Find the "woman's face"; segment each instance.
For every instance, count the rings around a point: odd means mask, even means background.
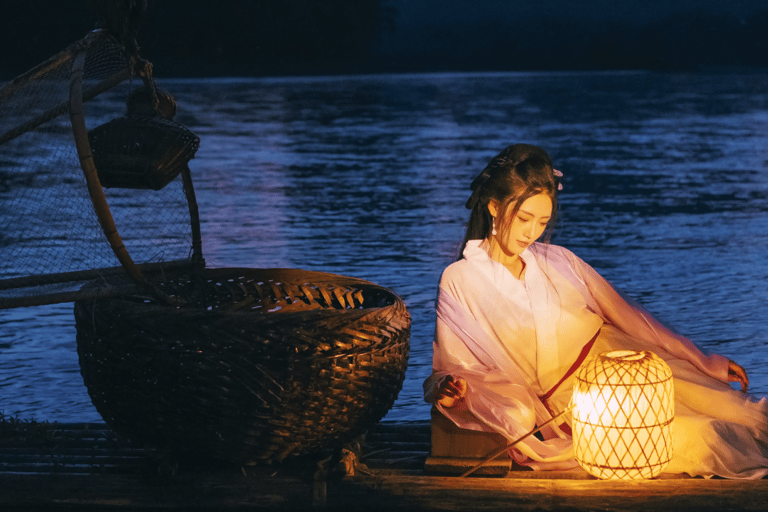
[[[502,220],[498,218],[499,210],[499,201],[491,200],[488,207],[492,216],[496,218],[495,222],[497,233],[494,237],[499,247],[506,256],[517,256],[542,235],[551,217],[553,204],[551,198],[544,192],[526,199],[515,214],[514,218]],[[508,214],[512,213],[511,207]]]

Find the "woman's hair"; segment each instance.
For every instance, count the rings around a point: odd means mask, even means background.
[[[472,194],[465,205],[471,211],[466,234],[459,253],[459,260],[468,240],[488,238],[493,228],[493,219],[488,209],[489,202],[494,198],[499,204],[498,221],[503,224],[514,218],[522,203],[531,197],[543,193],[550,197],[553,206],[552,215],[544,234],[544,240],[548,241],[555,222],[557,207],[557,192],[561,175],[555,172],[549,155],[542,149],[536,146],[525,144],[514,144],[506,148],[491,160],[482,172],[474,179],[471,185]]]

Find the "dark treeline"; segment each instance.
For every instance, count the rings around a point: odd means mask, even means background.
[[[323,0],[221,1],[209,3],[205,9],[189,9],[189,0],[165,0],[150,6],[143,28],[140,44],[145,48],[145,56],[166,73],[174,75],[244,75],[329,74],[360,71],[368,69],[379,28],[392,23],[392,12],[381,6],[379,0]]]
[[[641,24],[630,21],[595,21],[553,17],[544,17],[520,23],[508,23],[499,20],[481,24],[425,27],[408,35],[406,41],[393,41],[391,48],[382,47],[381,52],[394,64],[405,69],[464,70],[650,69],[665,70],[691,70],[715,67],[768,67],[768,10],[756,12],[742,19],[697,10],[668,16],[658,20]]]
[[[380,28],[394,24],[394,11],[383,6],[381,0],[222,0],[203,2],[188,0],[148,0],[148,9],[141,24],[138,40],[142,56],[153,62],[158,73],[167,76],[266,75],[277,74],[354,72],[369,68],[374,45]],[[8,78],[15,76],[62,49],[96,27],[98,18],[88,1],[68,2],[53,2],[42,0],[29,0],[22,2],[10,2],[3,9],[0,34],[4,55],[0,62],[0,77]]]
[[[559,17],[545,17],[523,22],[496,20],[478,24],[428,25],[406,31],[397,28],[397,13],[380,0],[256,0],[247,2],[231,0],[201,3],[185,0],[151,1],[139,34],[141,55],[154,63],[158,76],[246,76],[423,71],[571,69],[693,69],[726,66],[768,67],[768,10],[755,12],[742,19],[700,11],[677,14],[647,23],[594,21]],[[5,51],[0,63],[0,78],[13,78],[86,34],[96,26],[96,16],[85,2],[70,3],[31,0],[5,5],[0,40]]]

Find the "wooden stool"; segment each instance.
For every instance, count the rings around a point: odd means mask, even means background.
[[[490,453],[508,444],[507,438],[497,433],[485,432],[464,429],[460,428],[442,414],[437,408],[433,407],[431,411],[431,450],[425,464],[425,473],[461,474],[483,461]],[[493,461],[489,462],[472,474],[487,476],[504,476],[512,469],[513,465],[512,459],[503,454]]]

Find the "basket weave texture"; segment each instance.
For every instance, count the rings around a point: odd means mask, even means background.
[[[240,463],[279,461],[294,455],[315,453],[338,447],[382,418],[395,402],[404,378],[409,350],[410,317],[402,301],[390,290],[365,281],[326,273],[284,269],[242,269],[205,269],[202,275],[169,277],[159,285],[168,293],[193,298],[193,306],[176,308],[138,297],[81,301],[75,304],[78,350],[82,376],[95,406],[109,426],[134,442],[183,454],[212,457]]]
[[[199,137],[183,126],[170,120],[157,116],[153,117],[132,115],[128,115],[110,121],[91,130],[88,135],[94,161],[101,184],[105,187],[160,190],[173,180],[195,155],[200,143]]]

